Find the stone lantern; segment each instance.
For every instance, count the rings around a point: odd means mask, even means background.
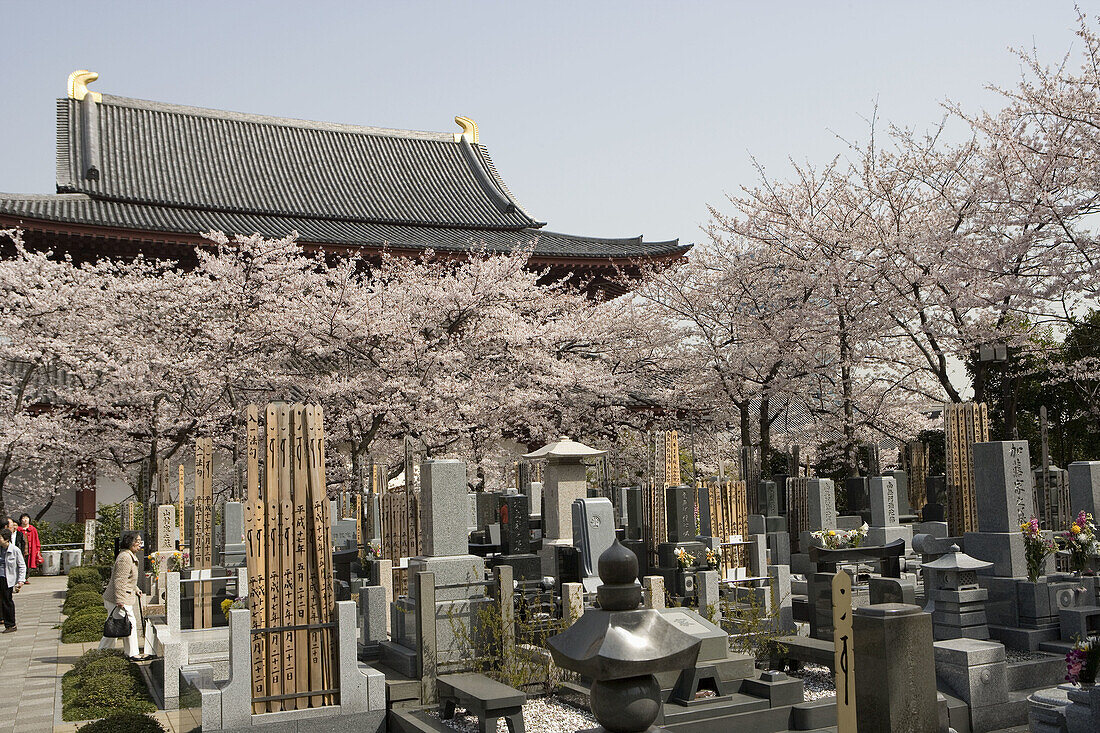
[[[617,541],[598,558],[598,574],[603,583],[596,591],[600,609],[586,612],[569,629],[549,639],[551,655],[558,666],[578,673],[593,680],[590,695],[590,708],[601,727],[594,730],[615,733],[639,733],[649,730],[661,711],[661,691],[655,673],[694,667],[702,640],[684,632],[655,609],[641,608],[641,587],[637,581],[638,561],[636,555]]]
[[[978,584],[977,571],[992,567],[993,563],[976,559],[962,552],[957,545],[952,545],[946,554],[931,562],[922,563],[921,568],[927,573],[934,573],[934,577],[926,587],[930,588],[934,640],[956,639],[957,638],[989,639],[985,605],[989,592]]]
[[[567,437],[562,438],[522,457],[529,460],[545,459],[547,463],[543,478],[543,498],[545,505],[543,520],[542,572],[544,576],[557,576],[557,553],[559,547],[573,547],[571,506],[574,500],[587,497],[587,470],[583,459],[601,456],[607,452],[589,447]]]

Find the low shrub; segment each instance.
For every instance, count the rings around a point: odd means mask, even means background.
[[[63,677],[63,720],[80,720],[102,718],[120,713],[142,713],[155,711],[156,707],[149,697],[143,683],[131,672],[112,672],[104,674],[76,676],[71,671]],[[129,728],[119,728],[114,730],[132,730]]]
[[[79,720],[116,717],[120,713],[131,714],[126,718],[119,718],[112,727],[92,730],[125,731],[141,731],[148,730],[138,718],[140,713],[151,712],[156,709],[148,694],[145,684],[136,667],[125,658],[121,651],[115,649],[103,650],[96,649],[85,653],[62,678],[63,720]]]
[[[166,733],[165,728],[155,719],[141,713],[118,713],[87,724],[78,729],[82,733]]]
[[[90,650],[84,653],[74,664],[70,672],[78,675],[82,675],[85,669],[94,662],[107,658],[114,657],[125,660],[125,654],[119,649],[113,648],[104,650],[96,649]]]
[[[70,591],[79,586],[90,586],[102,592],[105,583],[98,569],[94,567],[78,567],[70,570],[67,581],[67,589]]]
[[[82,585],[78,585],[71,591],[67,593],[61,612],[66,615],[71,615],[78,611],[88,607],[97,606],[101,606],[103,602],[102,598],[102,594],[87,586]]]
[[[107,616],[107,609],[100,605],[82,608],[66,618],[61,625],[61,639],[63,643],[91,642],[96,641],[102,637],[103,626]]]
[[[123,657],[113,656],[108,656],[96,660],[87,665],[82,675],[86,679],[102,674],[115,673],[122,673],[131,674],[133,670],[132,663],[127,659]]]

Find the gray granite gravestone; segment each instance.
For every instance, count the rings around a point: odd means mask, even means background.
[[[907,521],[906,518],[913,516],[913,510],[910,505],[908,490],[908,473],[904,470],[895,470],[884,474],[891,476],[896,480],[897,484],[898,503],[899,513],[902,521]]]
[[[808,484],[808,519],[811,530],[825,530],[837,528],[837,518],[834,482],[830,479],[809,479]]]
[[[468,537],[465,522],[458,519],[467,515],[466,466],[462,461],[450,459],[429,459],[421,463],[421,525],[423,536],[423,555],[430,556],[463,555],[468,552]]]
[[[1100,461],[1079,461],[1068,464],[1071,515],[1075,516],[1080,511],[1091,513],[1095,517],[1100,517]]]
[[[531,516],[541,518],[543,514],[543,482],[531,482],[529,486],[528,497],[529,495],[529,507]]]
[[[1028,446],[1027,441],[1000,441],[987,443],[975,443],[973,451],[975,474],[975,496],[978,509],[977,515],[979,532],[992,533],[1018,532],[1021,523],[1030,519],[1034,512],[1034,500]]]
[[[939,733],[939,720],[931,617],[916,606],[904,604],[880,604],[861,607],[853,610],[854,657],[856,705],[860,733]]]
[[[467,533],[478,531],[478,494],[472,492],[467,494],[467,504],[466,521]]]
[[[615,541],[614,513],[610,500],[603,498],[586,498],[575,500],[571,508],[574,543],[581,557],[582,583],[586,592],[595,592],[599,582],[596,564],[599,558]]]
[[[228,567],[236,567],[244,564],[245,556],[244,531],[244,519],[243,504],[239,502],[226,502],[223,507],[223,531],[222,564]]]
[[[900,518],[897,483],[893,476],[871,477],[869,484],[869,491],[871,515],[871,525],[868,531],[867,544],[874,546],[886,545],[898,539],[904,539],[909,547],[912,539],[911,526],[900,526]]]
[[[433,575],[435,609],[424,613],[423,619],[446,620],[436,624],[436,646],[433,652],[439,664],[460,660],[469,650],[463,650],[463,637],[477,639],[477,619],[481,609],[492,601],[485,594],[484,578],[485,567],[483,558],[468,554],[468,539],[464,517],[467,509],[466,466],[461,460],[431,459],[421,462],[421,522],[423,555],[408,559],[408,578],[417,578],[419,573],[429,573]],[[391,617],[392,641],[382,643],[383,657],[388,665],[412,677],[418,667],[416,646],[419,592],[415,590],[418,584],[410,581],[410,595],[400,597],[393,607]]]
[[[964,534],[965,549],[970,556],[993,563],[991,569],[978,571],[979,575],[991,575],[1005,578],[1026,576],[1026,563],[1023,539],[1018,526],[1030,518],[1035,508],[1027,441],[999,441],[973,444],[978,531]],[[991,602],[997,602],[996,593],[991,592]]]

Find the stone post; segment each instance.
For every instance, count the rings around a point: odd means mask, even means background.
[[[511,659],[515,653],[515,614],[513,568],[508,565],[501,565],[494,568],[495,592],[496,600],[499,605],[501,617],[501,654],[503,659]]]
[[[938,733],[939,728],[931,617],[918,607],[905,604],[866,605],[853,611],[856,712],[859,722],[859,733]]]
[[[416,616],[415,637],[421,683],[421,703],[427,705],[435,702],[436,698],[437,657],[436,634],[435,575],[431,572],[424,571],[416,573],[413,583],[416,596]]]
[[[568,625],[571,626],[584,614],[583,591],[583,586],[579,583],[562,583],[562,605],[563,617]]]
[[[665,608],[665,597],[664,580],[662,576],[647,576],[642,579],[643,597],[643,604],[645,608],[657,609],[661,609]]]
[[[722,611],[720,594],[719,573],[712,570],[698,571],[696,577],[698,600],[698,609],[701,616],[707,618],[715,624],[720,625],[722,617]]]

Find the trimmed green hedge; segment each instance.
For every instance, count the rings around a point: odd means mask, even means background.
[[[155,711],[155,706],[136,667],[116,650],[93,650],[84,654],[62,678],[63,720],[79,720],[114,717],[121,713],[137,714]],[[142,723],[131,718],[131,727],[112,727],[92,730],[117,731],[141,731],[147,728],[132,727]],[[123,725],[123,721],[116,721],[119,726]]]
[[[106,581],[102,576],[97,567],[77,567],[70,570],[67,581],[67,589],[70,591],[79,586],[89,586],[98,589],[101,593],[104,588]]]
[[[135,713],[119,713],[87,724],[79,729],[80,733],[166,733],[165,728],[155,719],[143,714]]]
[[[62,609],[62,613],[66,615],[71,615],[87,607],[102,606],[103,601],[101,593],[93,589],[89,586],[82,585],[78,585],[71,591],[67,593]]]
[[[93,663],[100,660],[113,657],[121,659],[125,661],[125,655],[122,650],[115,648],[101,650],[97,649],[89,650],[82,655],[74,664],[70,672],[76,673],[76,675],[82,675],[87,667]]]
[[[107,609],[102,605],[84,607],[66,618],[61,625],[61,642],[66,643],[90,642],[99,640],[102,636],[103,627],[107,617]]]

